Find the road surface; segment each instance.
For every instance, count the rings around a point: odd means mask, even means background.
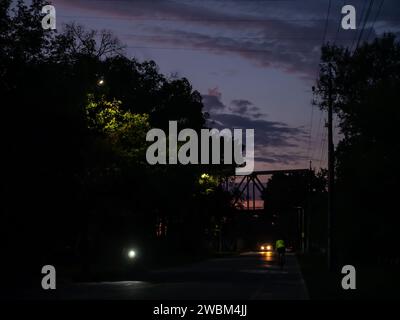
[[[308,299],[307,291],[296,258],[294,254],[288,254],[284,270],[280,270],[276,261],[276,255],[272,253],[249,252],[240,254],[242,255],[207,260],[182,267],[177,267],[152,271],[144,278],[135,281],[99,282],[58,284],[56,290],[44,290],[40,289],[33,291],[25,290],[18,294],[19,298],[26,299],[86,299],[149,300],[157,300],[228,299],[248,299],[252,300],[269,299]]]

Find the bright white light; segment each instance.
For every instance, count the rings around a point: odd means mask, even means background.
[[[136,254],[134,250],[130,250],[128,253],[128,257],[132,259],[133,258],[137,255]]]
[[[104,84],[104,80],[102,79],[101,78],[98,82],[98,85],[103,85]]]
[[[271,250],[271,246],[269,244],[267,247],[267,250]]]

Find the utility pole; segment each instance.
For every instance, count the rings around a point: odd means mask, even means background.
[[[312,208],[311,208],[312,188],[312,161],[310,160],[309,164],[309,168],[307,194],[308,201],[307,208],[306,227],[306,248],[307,252],[310,252],[310,248],[311,224],[311,212]]]
[[[297,206],[298,207],[294,207],[297,211],[298,228],[299,236],[299,240],[302,254],[303,253],[304,254],[306,250],[306,234],[305,215],[305,211],[303,207]]]
[[[328,235],[327,244],[327,258],[328,266],[329,270],[333,270],[335,266],[335,251],[333,231],[334,229],[334,220],[335,216],[334,209],[334,155],[333,132],[333,104],[332,71],[332,66],[329,62],[328,67],[329,76],[328,81],[328,145],[328,220],[327,237]]]
[[[302,223],[301,222],[302,226],[301,235],[302,237],[301,239],[302,243],[302,253],[304,254],[306,249],[305,248],[305,211],[303,207],[300,208]]]

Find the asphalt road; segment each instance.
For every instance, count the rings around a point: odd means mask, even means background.
[[[18,293],[18,299],[75,299],[84,299],[151,300],[163,300],[222,299],[308,299],[307,291],[298,266],[297,260],[294,254],[288,254],[285,267],[282,271],[278,266],[275,254],[271,253],[248,252],[241,255],[208,260],[181,267],[151,271],[144,277],[139,278],[135,281],[100,282],[57,284],[56,290],[26,290]]]

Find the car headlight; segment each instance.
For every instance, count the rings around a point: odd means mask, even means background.
[[[271,250],[272,248],[269,244],[267,247],[267,250]]]
[[[266,248],[263,246],[261,246],[261,250],[264,250]]]

